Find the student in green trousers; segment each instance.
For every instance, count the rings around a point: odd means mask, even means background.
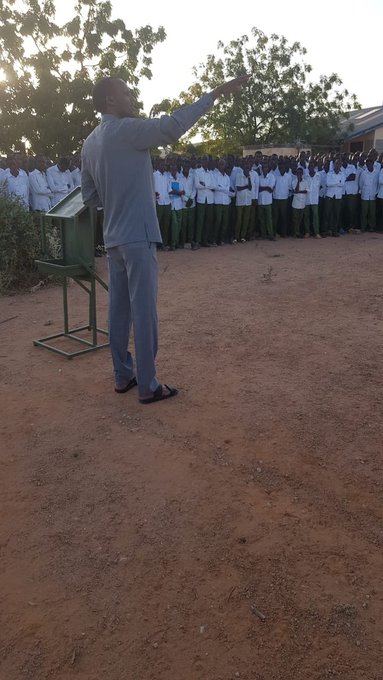
[[[268,159],[267,160],[262,161],[262,169],[259,181],[258,212],[262,236],[271,240],[276,240],[273,232],[272,211],[272,200],[273,190],[275,186],[275,177],[274,173],[270,171]]]
[[[230,186],[230,178],[226,171],[226,161],[220,158],[215,175],[214,208],[214,224],[213,243],[220,245],[228,241],[229,235],[229,212],[232,193]]]

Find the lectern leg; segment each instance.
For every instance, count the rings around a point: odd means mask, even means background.
[[[69,333],[68,306],[67,283],[67,277],[63,277],[63,301],[64,323],[64,333],[67,334]]]
[[[96,306],[96,282],[94,277],[92,275],[91,280],[90,306],[90,307],[92,336],[93,345],[96,346],[97,344],[97,326],[96,313],[97,315]]]

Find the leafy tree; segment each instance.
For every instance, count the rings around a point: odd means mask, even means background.
[[[103,75],[117,75],[123,78],[137,91],[140,77],[151,78],[151,53],[155,45],[165,39],[165,29],[153,30],[151,26],[145,26],[133,31],[128,29],[122,19],[112,17],[112,4],[110,0],[76,0],[71,20],[62,25],[56,23],[55,0],[0,0],[0,67],[5,77],[0,82],[0,150],[6,152],[10,149],[22,149],[26,143],[32,151],[57,155],[77,149],[94,126],[95,118],[90,97],[93,81]]]
[[[204,92],[212,89],[223,81],[246,72],[252,74],[248,87],[215,107],[194,127],[189,139],[198,132],[204,140],[210,140],[210,145],[213,153],[227,151],[236,152],[244,146],[256,143],[285,143],[300,140],[313,145],[333,143],[337,135],[340,119],[345,117],[346,112],[359,106],[355,96],[341,89],[342,82],[337,74],[322,75],[316,83],[309,78],[312,67],[303,60],[307,51],[299,42],[289,43],[285,37],[274,34],[269,37],[256,28],[252,28],[250,39],[245,35],[225,45],[219,41],[216,53],[208,55],[206,62],[194,68],[195,82],[175,100],[166,99],[153,107],[151,114],[168,113],[183,104],[194,100]]]

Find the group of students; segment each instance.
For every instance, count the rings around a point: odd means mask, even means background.
[[[21,154],[16,154],[0,160],[0,191],[20,201],[27,210],[47,212],[77,186],[81,184],[80,160],[78,156],[66,157],[59,158],[55,164],[42,156],[27,157]]]
[[[256,237],[274,240],[278,237],[319,238],[334,236],[350,231],[368,231],[383,230],[383,156],[372,149],[368,153],[342,154],[330,153],[323,156],[310,156],[303,150],[297,158],[278,155],[264,156],[261,151],[242,159],[229,156],[222,158],[169,156],[165,159],[153,157],[153,183],[157,212],[162,238],[162,250],[175,250],[190,242],[192,250],[228,243],[243,243]],[[27,210],[47,212],[75,187],[81,185],[80,157],[76,155],[59,158],[55,164],[42,156],[26,157],[19,153],[0,160],[0,190],[20,200]],[[102,243],[102,220],[99,220],[98,243]]]
[[[350,231],[375,231],[377,227],[383,231],[383,156],[372,149],[368,153],[342,154],[330,153],[323,156],[310,156],[302,151],[297,158],[277,155],[264,156],[261,151],[242,159],[231,156],[218,159],[205,156],[199,159],[171,156],[166,159],[153,158],[153,179],[158,218],[162,236],[162,249],[173,250],[190,242],[192,250],[229,243],[243,243],[256,237],[274,240],[278,237],[315,238],[334,236]]]

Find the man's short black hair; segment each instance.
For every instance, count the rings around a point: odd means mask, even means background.
[[[106,107],[106,99],[112,92],[113,83],[119,79],[115,77],[104,77],[96,82],[93,88],[92,94],[93,104],[96,111],[103,113]]]

